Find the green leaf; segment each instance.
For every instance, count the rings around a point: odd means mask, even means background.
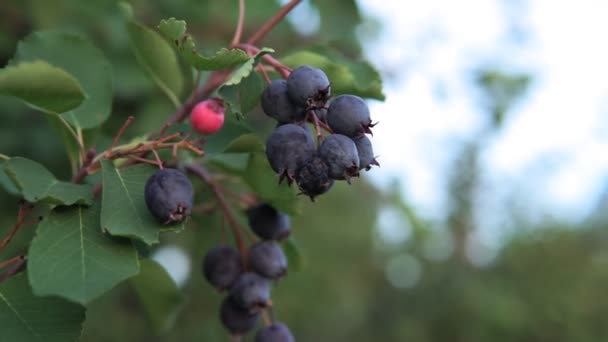
[[[182,70],[174,50],[158,33],[148,28],[133,21],[128,21],[127,27],[131,44],[137,60],[144,68],[153,80],[177,107],[180,104],[179,97],[184,90],[184,79],[182,74]]]
[[[258,136],[252,133],[244,134],[233,140],[225,149],[225,153],[240,153],[261,152],[265,152],[265,145]]]
[[[230,116],[230,114],[234,115],[238,118],[242,118],[245,114],[254,108],[257,104],[263,91],[263,85],[258,75],[253,73],[243,79],[238,84],[227,86],[222,86],[219,91],[219,93],[223,99],[226,106],[226,111]]]
[[[228,69],[247,62],[250,58],[244,50],[236,49],[220,49],[215,55],[208,57],[201,55],[197,52],[196,45],[192,37],[187,33],[186,22],[182,20],[176,20],[175,17],[161,21],[158,27],[162,35],[175,46],[182,57],[196,69],[202,71],[206,71]]]
[[[8,193],[14,196],[16,196],[20,195],[20,192],[18,188],[14,185],[12,180],[9,177],[5,171],[6,160],[0,160],[0,187],[1,187]]]
[[[141,269],[140,274],[130,280],[131,283],[140,300],[150,322],[151,328],[159,335],[170,331],[174,325],[178,314],[184,301],[183,296],[174,282],[163,267],[154,261],[144,258],[141,262]]]
[[[278,177],[269,164],[266,157],[265,153],[251,153],[246,170],[243,174],[244,179],[258,196],[259,198],[273,206],[278,210],[291,215],[299,214],[298,201],[296,194],[296,190],[294,186],[288,187],[286,183],[278,184]]]
[[[124,169],[117,169],[111,161],[101,159],[103,184],[101,223],[102,228],[113,235],[140,239],[148,245],[159,242],[159,233],[163,230],[180,230],[184,228],[184,224],[163,225],[150,214],[145,203],[144,192],[146,180],[158,169],[153,166],[145,164],[140,164]]]
[[[139,267],[136,250],[128,239],[116,239],[102,232],[100,225],[100,205],[96,204],[88,208],[79,206],[56,207],[39,225],[28,253],[28,274],[34,293],[39,296],[56,295],[84,305],[106,292],[122,281],[138,273]]]
[[[236,139],[244,134],[248,134],[252,132],[252,129],[243,122],[234,120],[227,119],[220,131],[207,137],[205,143],[204,148],[207,155],[212,155],[226,152],[227,147]]]
[[[234,71],[222,87],[230,86],[239,84],[242,80],[246,78],[252,73],[262,57],[267,54],[275,52],[274,50],[269,48],[262,48],[256,55],[248,59],[244,64]]]
[[[43,61],[27,62],[10,65],[5,68],[0,70],[0,95],[7,95],[19,98],[30,105],[45,111],[56,112],[64,112],[75,108],[79,106],[85,98],[84,91],[78,81],[78,80],[64,70],[51,65]]]
[[[18,341],[28,342],[32,341],[47,342],[74,342],[81,336],[82,324],[85,319],[85,307],[55,297],[37,297],[32,292],[27,277],[23,274],[19,274],[0,284],[0,318],[1,326],[0,341]]]
[[[305,260],[302,254],[301,250],[293,237],[290,237],[284,241],[281,246],[287,258],[288,262],[288,268],[289,272],[298,272],[302,270],[305,264]]]
[[[379,74],[369,63],[362,61],[353,61],[335,51],[325,48],[318,48],[319,52],[307,51],[296,52],[281,59],[283,63],[292,67],[296,67],[302,65],[310,65],[321,69],[327,74],[332,86],[332,94],[336,95],[343,94],[351,94],[360,96],[366,98],[372,98],[381,100],[385,99],[382,89],[382,82]]]
[[[42,201],[53,204],[71,205],[74,204],[84,204],[89,205],[93,203],[93,195],[92,186],[85,184],[81,185],[57,180],[51,172],[42,165],[34,161],[20,157],[15,157],[8,160],[4,166],[4,170],[10,178],[17,189],[28,202],[35,202]]]
[[[78,80],[87,96],[80,107],[53,111],[61,114],[73,127],[87,129],[97,127],[106,121],[110,114],[112,109],[113,85],[111,65],[102,52],[87,39],[75,34],[57,31],[43,31],[32,34],[18,44],[15,60],[20,61],[30,61],[41,59],[68,72]]]

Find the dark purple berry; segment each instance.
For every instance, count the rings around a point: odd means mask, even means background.
[[[370,114],[368,107],[364,100],[357,96],[353,95],[341,95],[334,98],[330,104],[327,113],[327,122],[334,133],[342,134],[350,137],[354,137],[362,135],[366,133],[372,133],[370,128],[374,126],[371,121]]]
[[[222,302],[220,309],[220,319],[224,327],[233,335],[243,335],[254,329],[259,319],[259,312],[251,312],[242,308],[234,302],[230,297],[226,297]]]
[[[323,107],[324,108],[319,108],[315,110],[315,113],[317,117],[320,121],[325,122],[327,121],[327,108]]]
[[[329,169],[326,163],[319,156],[315,156],[307,162],[297,171],[296,176],[298,187],[302,193],[310,197],[313,202],[315,197],[328,191],[332,187],[334,180],[329,177]]]
[[[155,216],[161,223],[166,224],[181,222],[190,214],[193,200],[193,188],[191,183],[185,174],[180,171],[175,169],[166,168],[156,171],[147,181],[145,187],[145,200],[147,207],[153,216]]]
[[[292,71],[286,81],[290,99],[298,106],[308,109],[323,107],[330,95],[330,83],[325,73],[320,69],[309,66],[300,66]]]
[[[224,245],[222,246],[217,246],[208,251],[203,262],[203,272],[204,276],[209,283],[220,290],[225,290],[230,288],[242,271],[241,254],[233,247]]]
[[[255,342],[295,342],[295,338],[289,329],[284,323],[280,322],[275,322],[270,325],[264,327],[258,330],[255,336]]]
[[[245,310],[252,312],[257,312],[261,308],[267,307],[270,302],[270,292],[271,284],[269,280],[253,272],[245,272],[238,277],[230,289],[229,295],[236,304]]]
[[[361,170],[365,169],[367,171],[371,170],[371,165],[375,165],[379,166],[379,164],[376,160],[374,156],[371,142],[367,136],[364,135],[359,137],[353,138],[353,142],[354,141],[357,148],[360,163],[359,164],[359,169]]]
[[[285,80],[282,79],[278,80],[273,80],[270,85],[268,85],[262,94],[261,103],[264,113],[278,121],[280,123],[290,123],[304,120],[306,112],[305,109],[297,106],[291,101],[287,93],[287,84]]]
[[[287,270],[287,259],[283,251],[279,245],[272,241],[262,241],[253,245],[249,250],[248,258],[249,264],[249,268],[264,277],[275,280],[280,278],[286,274]]]
[[[269,162],[274,171],[279,175],[279,182],[286,178],[289,184],[293,183],[295,172],[302,164],[313,156],[315,152],[315,147],[313,138],[309,130],[305,127],[294,124],[285,124],[276,128],[269,137],[266,143],[266,154]]]
[[[339,180],[345,179],[349,181],[351,177],[359,176],[359,161],[358,152],[355,144],[352,139],[344,135],[338,134],[331,134],[324,139],[319,148],[319,155],[328,166],[328,173],[329,177]]]
[[[262,239],[267,240],[282,240],[286,238],[290,235],[290,220],[289,216],[276,210],[276,209],[265,203],[247,209],[247,214],[249,225],[255,234]]]

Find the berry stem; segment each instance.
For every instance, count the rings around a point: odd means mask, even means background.
[[[286,15],[296,6],[302,1],[300,0],[292,0],[284,6],[271,18],[257,31],[251,36],[247,42],[249,44],[254,45],[266,36]]]
[[[229,223],[231,229],[237,246],[241,254],[243,268],[246,269],[247,261],[247,246],[240,231],[241,228],[220,187],[213,179],[206,168],[199,164],[190,164],[185,167],[187,171],[192,173],[200,178],[209,185],[217,200],[220,207]]]
[[[107,149],[108,153],[111,153],[114,147],[118,141],[120,137],[121,137],[128,126],[133,122],[134,118],[133,116],[129,116],[122,126],[121,127],[113,139],[111,144],[109,148]]]
[[[239,15],[236,30],[234,36],[232,40],[231,46],[236,46],[240,42],[243,30],[244,19],[245,15],[245,5],[244,0],[239,0]]]
[[[0,269],[1,269],[7,266],[25,258],[26,257],[22,255],[18,255],[20,256],[17,256],[2,262],[0,262]]]
[[[0,283],[14,275],[24,270],[27,256],[21,256],[21,257],[13,262],[12,263],[12,267],[0,275]]]
[[[268,312],[266,309],[262,311],[262,316],[264,323],[265,326],[268,326],[272,324],[272,321]]]

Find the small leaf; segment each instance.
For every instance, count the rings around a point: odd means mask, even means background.
[[[298,204],[298,200],[296,196],[296,186],[288,187],[286,183],[278,184],[278,177],[269,164],[264,153],[251,153],[246,170],[243,174],[244,179],[258,196],[259,198],[273,206],[278,210],[294,216],[299,212]]]
[[[214,55],[210,57],[206,57],[197,53],[196,45],[192,37],[187,33],[186,22],[182,20],[176,20],[175,17],[161,21],[158,27],[162,35],[176,47],[181,56],[185,59],[196,69],[202,71],[207,71],[227,69],[237,66],[246,62],[250,59],[245,51],[238,49],[221,49]]]
[[[333,50],[326,48],[317,48],[318,52],[310,51],[302,51],[291,54],[281,59],[282,62],[292,67],[296,67],[302,65],[310,65],[322,69],[327,75],[331,83],[333,95],[346,94],[351,94],[363,97],[384,100],[385,96],[382,92],[382,82],[379,74],[369,63],[361,61],[357,62],[351,60]]]
[[[269,48],[262,48],[255,56],[248,59],[244,64],[234,71],[228,79],[224,84],[223,87],[228,86],[235,85],[239,84],[242,80],[250,75],[259,62],[262,57],[267,54],[275,52],[274,50]]]
[[[257,74],[253,73],[243,79],[238,84],[220,87],[219,93],[222,97],[224,101],[228,115],[231,113],[238,118],[241,118],[256,106],[263,91],[263,86],[261,81]]]
[[[113,235],[140,239],[148,245],[159,242],[159,233],[163,230],[180,230],[184,228],[184,223],[166,226],[161,224],[150,214],[145,203],[144,192],[146,181],[157,169],[153,166],[145,164],[140,164],[124,169],[117,169],[111,161],[101,159],[103,181],[102,204],[101,223],[102,229],[106,230]]]
[[[125,239],[120,240],[103,233],[99,223],[100,213],[100,205],[96,204],[88,208],[79,206],[63,207],[57,207],[39,224],[36,235],[32,242],[28,256],[28,275],[35,294],[40,296],[49,295],[57,295],[84,305],[109,290],[122,281],[136,274],[139,269],[136,251],[131,242]]]
[[[150,322],[151,327],[159,335],[170,331],[174,325],[178,314],[183,305],[184,298],[174,282],[163,267],[154,261],[147,259],[141,260],[141,270],[139,274],[131,279],[130,282],[138,296]]]
[[[88,39],[75,34],[58,31],[41,31],[32,34],[19,43],[15,56],[15,60],[20,62],[41,59],[68,72],[76,78],[88,96],[78,108],[69,108],[69,110],[53,111],[59,113],[74,127],[86,129],[97,127],[106,121],[110,114],[112,109],[113,86],[111,65],[101,50],[91,43]]]
[[[1,330],[0,341],[15,341],[64,342],[74,342],[80,337],[83,323],[85,319],[85,307],[54,297],[38,297],[33,294],[25,274],[19,274],[0,284],[0,314]]]
[[[7,161],[5,160],[0,160],[0,187],[1,187],[8,193],[14,196],[16,196],[20,195],[20,192],[18,188],[14,185],[12,180],[9,178],[4,169]]]
[[[84,91],[78,81],[71,75],[64,70],[51,65],[43,61],[37,61],[33,62],[25,62],[12,65],[0,70],[0,95],[7,95],[17,97],[30,105],[45,111],[56,112],[61,113],[75,108],[79,106],[85,98]]]
[[[288,262],[288,268],[289,272],[298,272],[302,270],[305,264],[305,260],[298,245],[293,237],[290,237],[284,241],[281,246],[287,258]]]
[[[153,80],[170,99],[175,105],[179,104],[179,97],[184,90],[184,80],[180,66],[176,55],[171,46],[156,32],[148,28],[133,21],[129,21],[127,25],[129,36],[137,61],[142,65]]]
[[[15,157],[8,160],[4,166],[4,170],[10,178],[15,186],[26,200],[31,203],[42,201],[53,204],[71,205],[74,204],[84,204],[89,205],[93,203],[93,193],[91,185],[83,184],[81,185],[57,180],[51,172],[42,165],[29,159],[19,157]]]

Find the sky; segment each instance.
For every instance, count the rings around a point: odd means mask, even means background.
[[[486,122],[478,93],[473,84],[471,71],[482,66],[493,66],[509,72],[531,74],[532,82],[528,92],[509,114],[502,130],[487,141],[482,156],[484,190],[490,194],[485,212],[494,213],[501,209],[503,196],[515,195],[531,221],[549,216],[557,219],[577,221],[586,218],[608,185],[608,120],[603,118],[608,109],[608,83],[603,75],[608,75],[608,45],[604,43],[608,25],[608,2],[600,0],[524,1],[471,0],[447,1],[359,0],[359,6],[364,16],[377,19],[382,25],[380,33],[374,40],[362,35],[366,57],[389,77],[385,84],[386,102],[370,102],[372,118],[380,123],[374,130],[373,144],[382,167],[369,173],[369,178],[382,187],[389,185],[392,179],[400,178],[404,197],[425,217],[440,218],[445,210],[445,193],[446,171],[459,144],[473,138]],[[495,217],[481,217],[490,224]]]

